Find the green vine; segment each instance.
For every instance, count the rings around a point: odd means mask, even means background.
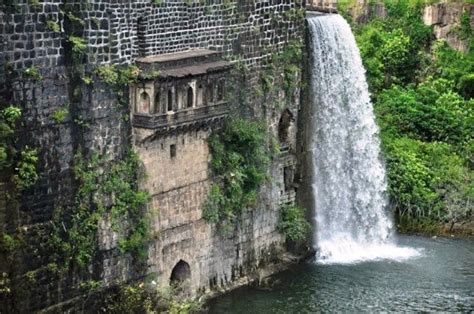
[[[37,151],[36,149],[31,149],[27,146],[21,151],[19,160],[16,165],[15,169],[15,173],[12,178],[13,183],[14,183],[18,190],[23,190],[27,188],[32,186],[38,179],[38,175],[36,169],[38,160]]]
[[[101,80],[112,87],[118,97],[119,103],[125,107],[129,106],[128,105],[128,99],[125,95],[124,91],[126,87],[133,83],[137,81],[140,75],[140,70],[137,66],[133,65],[129,65],[124,67],[119,68],[114,65],[101,65],[96,68],[94,72],[99,78]]]
[[[36,80],[42,80],[42,77],[38,69],[34,67],[29,67],[25,69],[24,68],[23,73],[26,78],[30,78]]]
[[[142,208],[148,201],[149,197],[147,193],[139,190],[136,185],[136,174],[139,164],[138,156],[134,153],[129,153],[124,160],[112,164],[108,171],[102,172],[106,165],[105,161],[100,159],[95,152],[87,161],[80,153],[75,156],[75,177],[79,184],[74,204],[70,211],[62,209],[58,209],[53,220],[54,228],[52,243],[65,265],[71,264],[83,268],[91,262],[97,250],[97,234],[100,220],[110,216],[112,223],[112,230],[119,233],[121,237],[118,244],[121,251],[131,253],[141,261],[146,257],[146,246],[148,234],[148,223],[143,217]]]
[[[261,184],[267,180],[266,167],[270,160],[270,151],[266,148],[267,140],[266,127],[264,123],[255,122],[239,119],[228,123],[221,132],[212,134],[209,141],[212,156],[211,167],[217,183],[213,185],[204,206],[203,213],[205,219],[212,223],[218,223],[224,233],[231,232],[237,219],[246,209],[255,205],[258,190]]]
[[[276,90],[284,89],[285,93],[287,105],[293,103],[295,92],[298,86],[298,75],[300,70],[302,59],[302,50],[303,46],[302,42],[298,40],[295,40],[288,43],[282,51],[273,54],[268,65],[261,75],[261,84],[264,95],[267,95]],[[286,104],[274,103],[282,107]]]
[[[59,24],[56,21],[50,20],[49,19],[46,23],[46,28],[54,32],[59,33],[61,32],[61,28]]]

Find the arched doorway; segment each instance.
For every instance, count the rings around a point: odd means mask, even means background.
[[[176,289],[178,289],[182,291],[185,290],[186,286],[186,282],[190,279],[191,275],[191,272],[190,267],[188,263],[182,260],[180,260],[174,267],[172,270],[170,278],[170,286]]]
[[[294,121],[294,116],[289,109],[285,109],[282,114],[279,121],[278,132],[280,144],[281,148],[288,148],[290,143],[290,137],[289,130],[291,126]]]

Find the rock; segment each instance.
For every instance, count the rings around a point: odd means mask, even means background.
[[[461,40],[454,30],[460,25],[461,19],[463,12],[469,12],[471,19],[471,28],[474,20],[473,16],[474,14],[474,5],[468,5],[461,3],[439,3],[437,4],[431,5],[424,8],[423,19],[424,23],[429,26],[433,26],[434,34],[437,39],[443,39],[454,49],[465,52],[469,49],[469,42],[466,40]]]

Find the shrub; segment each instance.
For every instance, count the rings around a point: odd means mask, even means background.
[[[305,209],[302,208],[295,205],[285,205],[281,210],[280,220],[278,224],[278,230],[285,235],[288,240],[295,241],[300,241],[305,239],[310,229],[310,225],[305,217]]]
[[[15,174],[12,179],[18,189],[21,190],[25,189],[33,185],[38,179],[38,175],[36,171],[36,167],[38,160],[37,151],[34,149],[26,148],[22,150],[20,155],[20,159],[15,168]]]
[[[266,166],[269,161],[270,151],[266,148],[267,140],[266,129],[264,123],[253,122],[242,119],[238,119],[228,123],[221,132],[212,134],[209,140],[209,144],[212,155],[211,168],[218,183],[212,187],[204,207],[204,218],[214,223],[218,222],[223,226],[229,227],[244,210],[256,202],[258,188],[267,179],[266,172]]]
[[[55,21],[52,20],[48,20],[46,23],[46,28],[52,31],[57,33],[61,32],[61,28],[59,24]]]
[[[42,77],[38,69],[34,67],[29,67],[25,69],[24,69],[23,73],[25,77],[31,78],[37,80],[41,80],[42,78]]]
[[[71,34],[68,38],[69,43],[71,44],[73,55],[76,57],[81,57],[85,52],[87,48],[86,40],[84,38],[72,35]]]
[[[53,112],[52,118],[56,123],[60,123],[64,121],[68,115],[69,114],[69,110],[66,108],[60,108]]]

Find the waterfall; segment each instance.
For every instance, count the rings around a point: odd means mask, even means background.
[[[402,259],[417,254],[417,250],[395,246],[393,224],[387,209],[386,192],[387,188],[385,168],[380,156],[380,142],[361,57],[349,25],[340,15],[332,14],[312,17],[308,19],[310,34],[310,104],[311,108],[310,125],[311,138],[310,143],[312,166],[312,188],[314,195],[314,209],[315,228],[314,241],[317,252],[317,261],[321,263],[349,263],[366,260],[387,258]]]

